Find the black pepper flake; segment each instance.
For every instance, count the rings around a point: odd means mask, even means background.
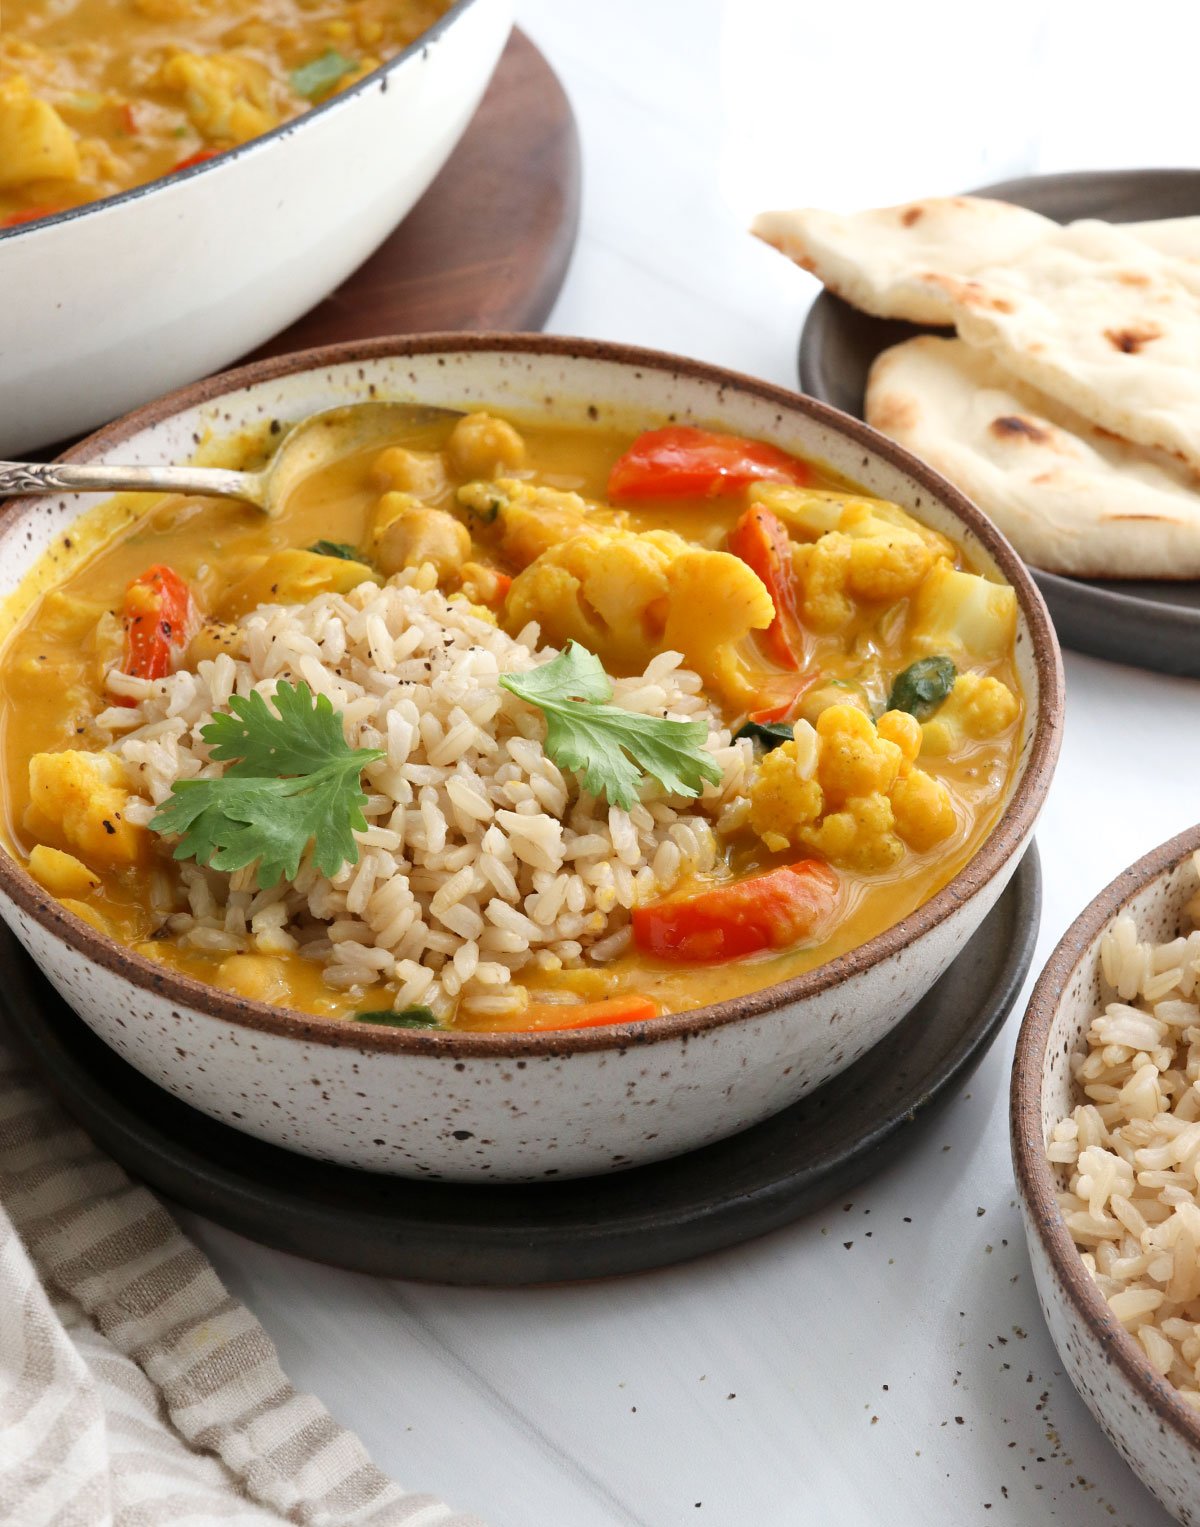
[[[112,822],[106,818],[103,820],[102,824],[107,834],[111,835],[115,835],[116,829]]]
[[[852,1240],[843,1243],[845,1249],[850,1249],[854,1244]]]

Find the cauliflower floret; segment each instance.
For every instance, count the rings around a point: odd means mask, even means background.
[[[898,780],[890,796],[897,834],[915,851],[924,853],[952,835],[957,827],[957,819],[950,793],[944,784],[920,769],[912,769]]]
[[[801,829],[800,840],[834,864],[864,873],[879,873],[894,867],[905,854],[904,844],[896,832],[892,805],[886,794],[874,792],[866,796],[848,798],[840,810],[830,813],[819,824]]]
[[[934,554],[919,538],[901,530],[888,527],[877,536],[852,539],[848,583],[851,592],[860,599],[891,603],[909,596],[917,589],[933,564]]]
[[[266,133],[279,124],[282,116],[272,100],[272,75],[266,65],[242,53],[199,55],[180,51],[161,68],[161,85],[182,95],[184,107],[195,129],[209,141],[245,142]]]
[[[687,548],[671,559],[668,569],[668,595],[667,616],[662,639],[663,650],[680,650],[691,667],[735,704],[746,704],[754,697],[756,679],[747,673],[736,649],[753,630],[766,630],[776,614],[771,597],[757,575],[738,558],[724,552],[691,547],[681,542]]]
[[[29,765],[30,804],[24,825],[39,839],[58,839],[93,864],[134,864],[142,858],[147,840],[146,828],[133,826],[125,818],[125,806],[131,790],[125,764],[112,753],[67,750],[33,755]]]
[[[750,827],[773,853],[794,846],[811,847],[835,865],[865,873],[878,873],[893,868],[908,847],[923,853],[951,835],[958,824],[953,804],[945,785],[912,766],[921,744],[921,730],[914,718],[900,711],[886,712],[876,728],[865,714],[850,704],[823,710],[815,728],[802,721],[796,724],[794,738],[764,756],[750,790]]]
[[[18,75],[0,84],[0,191],[34,182],[53,179],[77,180],[82,170],[75,137],[51,105],[32,94],[26,79]]]
[[[968,742],[982,740],[999,735],[1016,721],[1020,713],[1020,703],[1016,695],[1001,681],[993,677],[967,672],[959,675],[950,694],[933,717],[922,726],[922,753],[931,756],[942,756],[952,753]]]
[[[834,531],[845,533],[855,539],[869,538],[892,542],[911,539],[923,544],[934,557],[954,558],[954,547],[945,537],[916,520],[897,505],[888,501],[834,491],[796,488],[784,485],[758,484],[749,490],[749,500],[770,509],[799,537],[812,540]]]
[[[889,710],[880,717],[877,726],[878,735],[896,745],[900,750],[904,761],[901,766],[901,773],[905,773],[905,766],[913,763],[919,755],[922,744],[922,732],[920,723],[908,712],[897,710]]]
[[[839,532],[832,532],[811,543],[793,543],[793,566],[800,586],[802,618],[808,627],[818,633],[833,633],[845,627],[853,618],[854,606],[846,591],[850,581],[852,544],[848,537]]]
[[[772,852],[781,852],[795,839],[800,829],[818,820],[824,808],[824,797],[818,780],[814,777],[819,745],[817,735],[811,726],[802,722],[795,728],[795,739],[774,749],[763,758],[751,790],[750,826]]]
[[[472,515],[480,530],[495,527],[505,560],[522,569],[578,532],[624,525],[627,517],[600,509],[574,492],[559,490],[510,478],[465,483],[457,492],[457,502]]]
[[[1009,585],[992,582],[980,576],[956,570],[947,561],[939,560],[925,577],[914,599],[911,614],[912,645],[919,651],[930,654],[967,655],[972,661],[984,663],[1000,660],[1010,650],[1015,635],[1017,610],[1016,593]]]
[[[543,553],[515,578],[506,600],[506,624],[513,633],[530,621],[538,621],[545,639],[560,646],[573,638],[596,653],[606,665],[632,672],[643,666],[663,627],[663,612],[668,595],[667,558],[657,546],[640,536],[591,530],[575,534]]]
[[[773,604],[761,581],[745,563],[727,553],[696,548],[670,531],[642,533],[596,528],[571,535],[543,552],[514,580],[505,604],[505,625],[513,633],[530,621],[539,622],[544,639],[561,646],[573,638],[595,652],[607,666],[623,672],[639,672],[658,650],[682,651],[689,666],[736,703],[743,703],[754,692],[733,648],[752,630],[767,628],[775,614]]]
[[[904,756],[899,746],[878,734],[870,719],[859,709],[851,705],[837,705],[823,711],[815,726],[821,742],[817,775],[827,801],[836,807],[851,798],[889,793],[898,778]]]

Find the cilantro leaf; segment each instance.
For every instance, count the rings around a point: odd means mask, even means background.
[[[355,62],[332,48],[292,71],[289,77],[291,87],[296,94],[310,100],[315,100],[329,90],[356,67]]]
[[[320,539],[306,549],[312,554],[360,563],[370,566],[370,561],[358,548],[348,543]]]
[[[704,781],[720,783],[721,771],[705,747],[709,729],[702,721],[688,722],[644,715],[604,703],[612,697],[612,686],[597,656],[572,641],[558,657],[527,673],[502,675],[499,683],[512,693],[541,709],[546,719],[546,752],[559,766],[581,773],[586,790],[628,810],[644,777],[653,777],[671,794],[696,797]]]
[[[363,767],[386,756],[379,750],[353,749],[345,742],[340,719],[327,696],[314,697],[306,684],[279,683],[274,696],[274,712],[259,692],[230,698],[230,713],[217,715],[200,733],[216,761],[230,764],[221,778],[179,781],[151,821],[151,830],[181,836],[173,855],[229,872],[257,863],[257,884],[265,889],[283,878],[294,879],[307,846],[312,842],[314,862],[323,873],[332,877],[344,863],[356,863],[359,849],[352,834],[367,827],[360,777]]]

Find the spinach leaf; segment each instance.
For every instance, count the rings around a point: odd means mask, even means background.
[[[750,738],[757,748],[764,752],[768,752],[785,743],[793,740],[794,732],[792,726],[782,723],[762,723],[747,721],[734,735],[734,740]]]
[[[343,543],[320,539],[306,549],[313,554],[361,563],[370,566],[368,558],[356,547],[347,543]]]
[[[940,707],[953,689],[957,674],[955,664],[946,656],[939,655],[917,660],[896,677],[889,697],[888,708],[908,712],[920,721],[927,719]]]
[[[420,1006],[413,1006],[400,1011],[390,1010],[372,1010],[354,1014],[354,1021],[396,1028],[441,1028],[440,1022],[428,1007]]]

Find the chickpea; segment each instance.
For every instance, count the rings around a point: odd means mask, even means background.
[[[446,511],[406,505],[397,515],[384,521],[375,538],[375,558],[382,572],[388,577],[404,569],[431,562],[440,579],[458,572],[471,553],[470,537],[465,527]]]
[[[803,696],[800,712],[803,719],[815,725],[822,713],[832,707],[839,705],[851,705],[870,716],[870,707],[865,695],[858,686],[835,680],[818,686]]]
[[[434,499],[447,489],[447,474],[444,460],[440,453],[413,452],[402,447],[389,447],[376,457],[372,466],[372,479],[383,490],[402,490],[420,498]]]
[[[483,411],[465,416],[455,426],[448,441],[447,450],[451,465],[458,474],[465,479],[488,478],[518,469],[525,463],[526,449],[523,437],[508,423]]]

